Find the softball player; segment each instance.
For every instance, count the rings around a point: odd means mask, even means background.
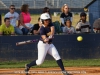
[[[47,13],[43,13],[40,17],[41,20],[43,25],[42,25],[40,29],[40,33],[41,37],[39,42],[38,43],[38,59],[34,61],[33,61],[30,63],[25,65],[25,71],[27,74],[30,68],[31,67],[37,65],[41,65],[43,62],[45,58],[47,53],[51,55],[52,57],[53,55],[53,57],[57,62],[57,63],[61,69],[63,74],[64,75],[68,75],[64,68],[62,61],[59,55],[57,50],[53,44],[52,43],[53,38],[54,34],[54,26],[53,26],[51,22],[50,24],[50,21],[51,19],[49,14]]]

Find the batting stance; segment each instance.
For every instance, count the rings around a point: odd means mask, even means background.
[[[57,63],[61,69],[63,74],[64,75],[68,75],[64,68],[62,61],[57,50],[53,44],[52,45],[52,41],[54,34],[54,30],[55,30],[53,25],[51,24],[53,23],[50,23],[51,18],[50,17],[48,13],[43,13],[40,17],[41,20],[43,25],[42,25],[40,29],[40,33],[41,37],[39,42],[38,43],[38,59],[34,61],[33,61],[30,63],[25,65],[25,72],[28,72],[30,68],[31,67],[37,65],[41,65],[43,62],[45,58],[47,53],[51,55],[52,57],[53,55],[53,57],[57,62]]]

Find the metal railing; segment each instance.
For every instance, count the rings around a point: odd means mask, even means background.
[[[22,4],[28,4],[30,8],[42,8],[46,6],[46,7],[53,8],[61,8],[63,4],[68,4],[70,8],[82,8],[86,6],[86,5],[92,1],[93,0],[0,0],[0,8],[7,8],[12,4],[13,4],[17,7],[15,8],[20,8]]]

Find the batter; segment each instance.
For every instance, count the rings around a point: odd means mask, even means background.
[[[52,22],[50,21],[51,19],[49,14],[47,13],[43,13],[40,17],[42,24],[43,24],[40,29],[40,33],[41,37],[38,43],[38,59],[34,61],[33,61],[30,63],[25,65],[25,71],[27,74],[30,68],[31,67],[37,65],[41,65],[43,63],[47,53],[51,55],[56,61],[59,67],[61,68],[63,75],[68,75],[64,68],[61,58],[59,55],[58,51],[57,50],[53,44],[52,43],[53,37],[54,39],[54,34],[55,30],[53,24],[49,22]]]

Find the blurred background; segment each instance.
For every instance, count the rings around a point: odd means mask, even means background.
[[[47,7],[51,8],[50,9],[50,13],[51,11],[53,21],[59,21],[60,23],[60,19],[61,7],[65,4],[67,4],[69,6],[70,10],[73,14],[73,21],[72,25],[75,26],[79,20],[79,14],[84,11],[84,7],[92,1],[94,0],[0,0],[0,14],[2,14],[2,18],[4,18],[4,16],[9,10],[9,6],[12,4],[16,6],[16,12],[20,13],[20,11],[21,5],[26,4],[28,4],[30,9],[29,11],[31,14],[32,19],[31,23],[35,24],[36,22],[37,24],[37,20],[40,15],[42,12],[42,8]],[[87,13],[88,15],[88,12]]]

